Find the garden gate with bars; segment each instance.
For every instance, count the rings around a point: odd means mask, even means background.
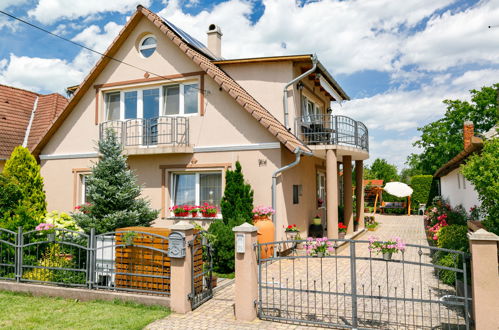
[[[471,302],[465,253],[428,246],[408,244],[404,252],[396,254],[388,261],[368,250],[369,241],[356,240],[330,240],[335,248],[328,256],[320,257],[309,256],[302,250],[296,249],[298,241],[284,241],[261,244],[257,244],[257,249],[259,276],[259,297],[257,303],[258,315],[260,319],[298,324],[340,328],[373,329],[469,329],[471,325]],[[430,261],[440,253],[450,254],[453,265],[445,266],[435,265]]]
[[[143,293],[169,296],[171,283],[170,258],[168,254],[169,235],[155,232],[154,228],[139,230],[117,231],[96,235],[93,231],[89,234],[59,228],[42,231],[34,230],[25,232],[20,228],[17,233],[0,227],[0,280],[5,280],[97,289]],[[193,241],[187,242],[192,258],[192,291],[189,298],[194,309],[212,297],[212,272],[211,247],[204,237],[204,232],[195,232]]]

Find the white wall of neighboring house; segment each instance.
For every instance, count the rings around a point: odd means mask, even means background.
[[[476,192],[472,183],[465,179],[461,172],[459,168],[458,168],[444,176],[440,178],[441,186],[441,196],[448,200],[451,206],[454,207],[460,204],[469,212],[470,208],[476,205],[480,205],[478,197],[478,193]]]

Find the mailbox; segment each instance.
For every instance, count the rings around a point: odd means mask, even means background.
[[[169,235],[168,256],[171,258],[184,258],[186,253],[185,240],[185,236],[183,233],[177,232],[173,232]]]

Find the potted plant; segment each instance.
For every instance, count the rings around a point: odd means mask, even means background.
[[[53,242],[54,240],[55,242],[55,227],[53,224],[47,223],[41,223],[34,229],[47,235],[47,241]]]
[[[380,223],[374,222],[372,223],[368,223],[366,226],[366,227],[369,231],[373,231],[377,230],[377,228],[379,224]]]
[[[317,207],[320,208],[323,206],[324,202],[325,201],[321,198],[318,198],[317,201]]]
[[[347,228],[347,227],[343,222],[339,222],[338,225],[338,233],[339,239],[344,239],[346,234]]]
[[[198,206],[192,206],[189,211],[189,212],[191,215],[191,217],[197,217],[201,211],[201,208]]]
[[[209,203],[204,203],[201,209],[202,216],[205,217],[211,218],[216,217],[218,213],[218,208],[215,206],[207,204]]]
[[[256,221],[261,220],[267,220],[276,212],[271,208],[273,207],[263,206],[256,206],[252,211],[253,215],[253,219]]]
[[[299,233],[297,233],[296,237],[295,235],[295,240],[296,242],[294,243],[296,248],[300,250],[304,248],[304,242],[303,242],[301,237]]]
[[[322,257],[330,255],[330,253],[334,252],[333,242],[329,241],[327,237],[321,238],[317,238],[315,239],[311,237],[309,237],[305,243],[305,247],[307,255],[313,256],[316,257]]]
[[[285,233],[287,237],[287,240],[295,240],[297,235],[299,234],[299,231],[295,223],[291,225],[288,225],[285,229]]]
[[[322,224],[322,220],[320,216],[317,214],[312,220],[312,224],[316,225],[320,225]]]
[[[175,217],[187,217],[189,214],[189,207],[186,205],[175,205],[171,207],[170,210],[174,213]]]
[[[379,241],[376,237],[370,236],[369,239],[369,245],[368,247],[369,251],[374,252],[377,254],[382,254],[384,260],[391,260],[393,253],[397,253],[400,251],[404,251],[406,246],[404,242],[402,241],[400,237],[395,237],[388,241]]]

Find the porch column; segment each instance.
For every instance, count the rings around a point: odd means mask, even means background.
[[[352,196],[353,192],[352,187],[352,163],[351,156],[343,156],[343,189],[344,197],[343,195],[344,203],[344,220],[347,227],[347,234],[352,233],[354,228],[353,217],[353,200]]]
[[[356,183],[356,215],[358,223],[358,230],[364,229],[365,225],[364,220],[364,198],[363,175],[363,162],[364,161],[360,160],[355,161]]]
[[[328,149],[326,153],[326,196],[327,218],[327,237],[335,239],[338,238],[338,170],[336,150]]]

